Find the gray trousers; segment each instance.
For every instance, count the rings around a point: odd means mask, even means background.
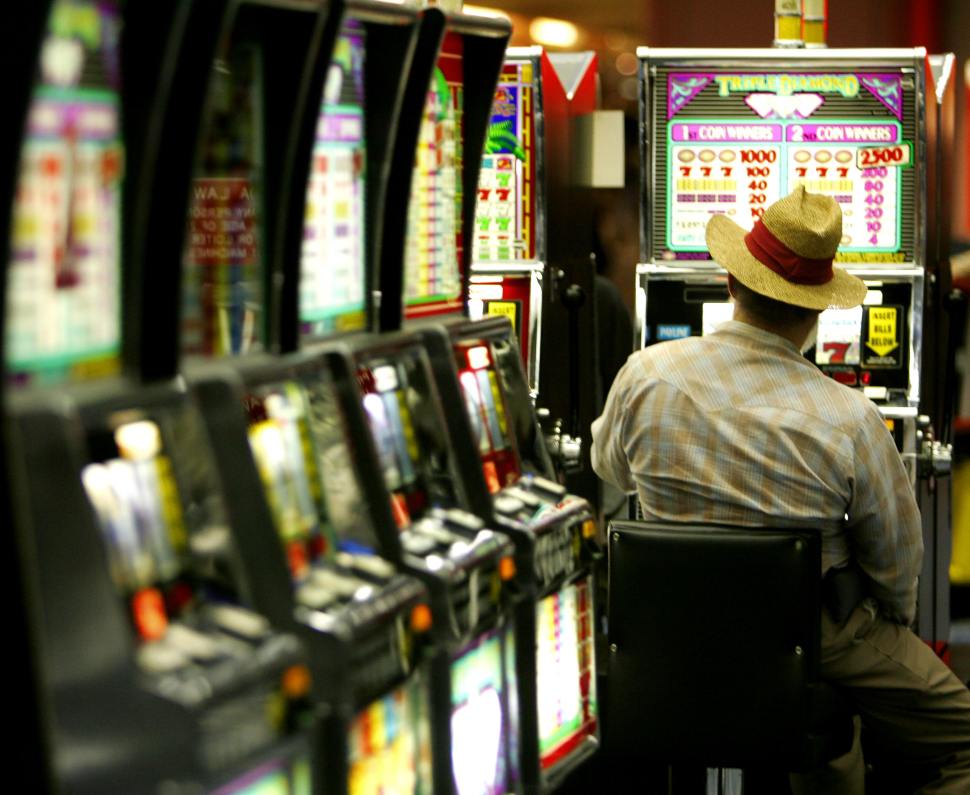
[[[823,609],[821,633],[821,678],[841,687],[858,711],[868,736],[892,752],[892,760],[928,770],[926,781],[916,791],[922,795],[942,793],[961,795],[970,794],[970,692],[924,642],[909,630],[880,617],[875,603],[867,598],[842,625],[836,625]],[[861,795],[864,791],[864,769],[857,722],[856,736],[852,751],[813,773],[792,775],[791,782],[794,795]]]

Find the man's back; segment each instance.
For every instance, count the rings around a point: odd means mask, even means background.
[[[822,375],[787,339],[734,320],[709,336],[656,345],[632,355],[618,376],[602,417],[594,425],[593,465],[601,477],[627,489],[636,488],[645,517],[663,520],[713,522],[751,526],[773,525],[818,527],[823,534],[823,570],[848,562],[851,548],[893,613],[911,614],[915,595],[913,585],[922,556],[919,518],[904,467],[878,411],[866,398]]]

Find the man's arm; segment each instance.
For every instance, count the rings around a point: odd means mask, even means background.
[[[914,493],[900,455],[878,411],[872,406],[855,438],[855,477],[848,515],[848,532],[853,556],[871,581],[872,596],[876,598],[889,618],[905,625],[912,623],[916,608],[917,578],[921,570],[923,555],[922,524]]]
[[[624,448],[626,411],[631,387],[636,366],[631,356],[619,371],[612,385],[601,415],[592,424],[592,441],[591,458],[593,469],[599,477],[625,491],[633,491],[636,486],[630,471],[630,466]]]

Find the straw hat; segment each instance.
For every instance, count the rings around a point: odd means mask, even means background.
[[[725,215],[713,215],[706,228],[706,241],[713,259],[751,290],[782,302],[807,308],[823,310],[830,307],[850,308],[863,303],[867,290],[863,281],[832,265],[842,234],[842,211],[831,197],[806,192],[800,184],[791,194],[771,204],[749,233]]]

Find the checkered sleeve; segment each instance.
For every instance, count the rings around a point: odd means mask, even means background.
[[[624,449],[624,441],[627,437],[624,431],[624,425],[628,418],[630,393],[636,365],[631,357],[618,373],[608,395],[602,414],[592,424],[592,438],[591,459],[593,469],[601,479],[612,484],[625,491],[631,491],[637,488],[630,469],[630,464]]]
[[[854,441],[855,469],[848,515],[848,533],[854,557],[870,580],[872,594],[889,618],[907,625],[914,621],[916,606],[917,580],[922,564],[923,552],[921,519],[910,481],[898,451],[879,413],[874,408],[867,411]]]

